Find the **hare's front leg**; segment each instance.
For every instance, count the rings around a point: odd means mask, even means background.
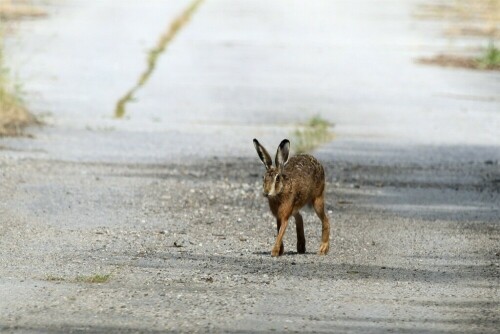
[[[284,252],[284,244],[282,240],[277,255],[273,255],[275,254],[272,252],[272,256],[281,256]],[[277,220],[277,232],[279,235],[281,224],[281,222],[279,218]],[[273,249],[274,251],[274,246]]]
[[[280,256],[282,255],[284,251],[284,247],[282,239],[288,224],[288,219],[283,219],[277,218],[278,235],[277,236],[275,244],[271,252],[272,257]]]

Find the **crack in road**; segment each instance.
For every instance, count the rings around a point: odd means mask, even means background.
[[[167,30],[161,35],[155,47],[149,51],[147,61],[147,67],[140,75],[138,80],[134,86],[130,89],[117,101],[114,113],[115,118],[123,118],[126,112],[126,104],[134,100],[135,93],[143,86],[144,86],[155,69],[158,58],[165,50],[177,34],[189,21],[193,14],[204,0],[194,0],[169,26]]]

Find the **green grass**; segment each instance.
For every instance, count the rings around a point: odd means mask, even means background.
[[[93,275],[87,275],[89,276],[82,275],[75,277],[77,278],[72,279],[68,279],[60,276],[48,275],[45,278],[46,281],[57,282],[61,282],[84,283],[104,283],[108,282],[111,277],[111,274],[95,274]]]
[[[105,275],[98,274],[94,274],[96,275],[84,276],[77,276],[76,278],[76,282],[89,283],[105,283],[110,279],[111,275],[109,274],[103,274]]]
[[[331,123],[324,119],[320,115],[316,115],[308,120],[306,124],[302,126],[298,129],[294,131],[293,135],[294,141],[294,147],[297,153],[304,153],[309,152],[313,150],[322,144],[332,140],[334,136],[330,129],[331,129],[332,125]]]
[[[478,58],[476,58],[480,68],[487,69],[489,69],[500,68],[500,49],[496,48],[493,42],[490,42],[488,48],[484,51],[483,55]]]

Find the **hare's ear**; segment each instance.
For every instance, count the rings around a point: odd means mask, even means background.
[[[253,139],[254,146],[257,152],[260,159],[263,163],[265,165],[266,169],[269,169],[272,165],[272,160],[269,154],[263,146],[259,143],[257,139]]]
[[[288,139],[284,139],[280,144],[277,150],[276,156],[275,159],[276,167],[282,169],[288,160],[289,154],[290,143]]]

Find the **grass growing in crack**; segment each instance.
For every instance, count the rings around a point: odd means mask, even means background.
[[[59,282],[82,283],[104,283],[108,282],[111,277],[111,274],[93,274],[95,275],[90,275],[86,276],[82,275],[75,277],[77,278],[71,279],[66,278],[59,276],[52,275],[48,275],[43,279],[46,281],[55,282]]]
[[[121,97],[116,104],[114,116],[117,118],[121,118],[125,115],[126,109],[126,104],[133,101],[136,91],[145,84],[155,69],[159,55],[163,53],[169,44],[180,30],[189,20],[203,0],[194,0],[186,9],[186,10],[171,23],[169,27],[160,37],[155,47],[149,51],[147,61],[147,66],[145,71],[140,76],[136,84]]]
[[[486,49],[481,57],[477,58],[477,62],[478,62],[480,68],[487,69],[489,69],[500,68],[500,49],[499,49],[495,46],[493,42],[490,42],[490,43],[487,49]]]
[[[23,127],[36,122],[35,118],[28,112],[20,97],[19,90],[12,82],[9,77],[9,71],[4,65],[3,49],[2,42],[2,33],[0,29],[0,136],[16,135],[20,134]]]
[[[329,141],[333,139],[334,136],[330,129],[331,129],[332,124],[318,115],[311,118],[305,125],[298,129],[294,131],[293,137],[294,139],[294,146],[297,153],[305,153],[311,151],[320,145]]]
[[[105,275],[98,274],[94,274],[96,275],[84,276],[77,276],[76,278],[76,282],[89,283],[105,283],[110,279],[111,275],[109,274],[103,274]]]
[[[47,275],[45,278],[46,281],[59,282],[65,281],[66,279],[62,277],[58,276],[51,275]]]

